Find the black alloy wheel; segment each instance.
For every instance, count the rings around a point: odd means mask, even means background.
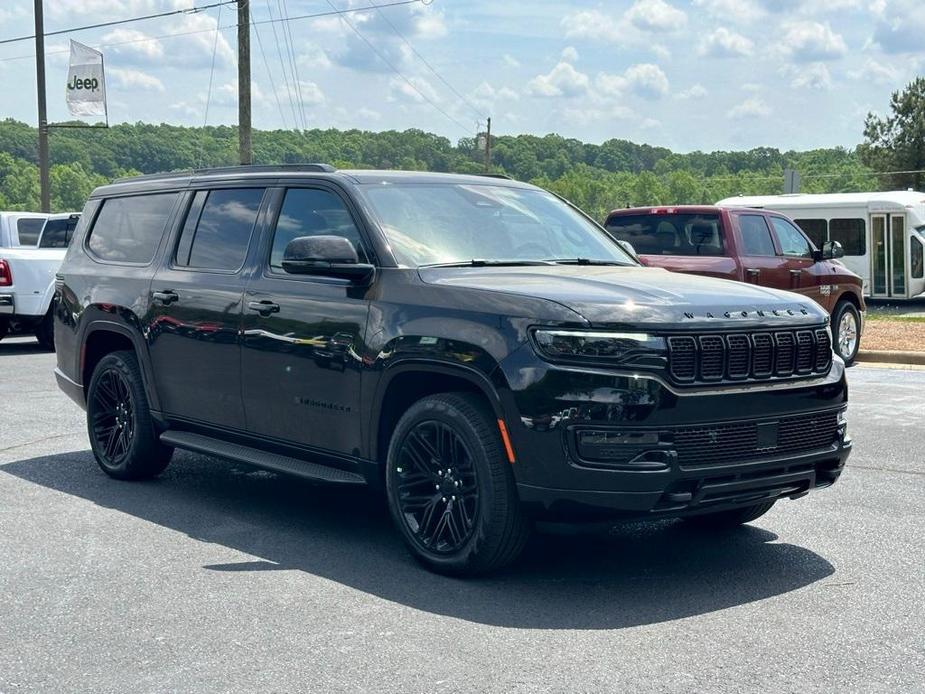
[[[448,554],[459,551],[471,537],[479,511],[477,475],[472,456],[465,443],[451,427],[439,421],[430,420],[419,423],[408,432],[400,444],[396,470],[397,478],[398,502],[401,514],[413,538],[423,549],[441,554]]]
[[[105,355],[96,366],[87,391],[87,416],[88,432],[95,459],[104,472],[113,478],[129,480],[150,478],[164,471],[172,456],[173,449],[161,443],[149,407],[139,364],[133,352],[121,351]]]

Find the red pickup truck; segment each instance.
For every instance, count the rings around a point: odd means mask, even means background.
[[[680,272],[737,280],[800,293],[822,305],[832,316],[833,345],[836,352],[847,363],[853,362],[859,348],[864,304],[861,278],[847,269],[838,259],[844,255],[839,242],[828,241],[818,250],[799,227],[785,216],[769,210],[746,208],[739,209],[710,206],[673,206],[620,209],[609,213],[604,226],[615,239],[630,244],[643,264]]]

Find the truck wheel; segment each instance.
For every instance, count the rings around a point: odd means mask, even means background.
[[[52,309],[49,310],[37,326],[35,330],[35,335],[41,348],[48,351],[55,351],[54,334],[54,323]]]
[[[836,354],[841,357],[846,364],[851,364],[856,358],[860,343],[860,315],[854,304],[846,300],[838,302],[832,315],[833,348]]]
[[[495,420],[478,398],[466,393],[447,393],[427,397],[414,404],[400,419],[390,441],[385,478],[388,503],[392,518],[413,555],[430,570],[451,575],[472,575],[495,570],[511,562],[520,554],[530,534],[530,525],[521,508],[510,464],[505,456]]]
[[[160,443],[150,412],[136,355],[129,351],[113,352],[101,359],[94,370],[88,391],[87,404],[88,431],[92,450],[97,462],[106,474],[118,479],[131,480],[154,477],[165,469],[174,450]]]
[[[687,517],[683,519],[692,525],[707,529],[719,529],[736,527],[750,522],[765,514],[771,509],[776,501],[773,500],[741,508]]]

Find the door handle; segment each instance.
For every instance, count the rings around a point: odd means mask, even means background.
[[[760,276],[760,269],[748,268],[745,270],[747,278],[756,279]]]
[[[248,309],[256,312],[265,317],[273,313],[277,313],[281,310],[279,304],[273,302],[268,300],[264,300],[260,301],[250,301],[248,304]]]
[[[164,290],[162,291],[154,291],[152,294],[153,299],[161,303],[166,306],[179,300],[179,296],[174,290]]]
[[[791,269],[789,271],[791,275],[798,276],[801,274],[802,270],[798,269]]]

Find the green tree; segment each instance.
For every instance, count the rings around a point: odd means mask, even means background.
[[[903,90],[892,93],[890,104],[890,115],[883,119],[873,113],[868,113],[864,130],[865,143],[859,148],[862,159],[867,165],[878,171],[916,171],[909,174],[896,174],[889,177],[893,187],[899,188],[910,186],[921,191],[925,177],[921,171],[925,166],[925,78],[918,77]]]

